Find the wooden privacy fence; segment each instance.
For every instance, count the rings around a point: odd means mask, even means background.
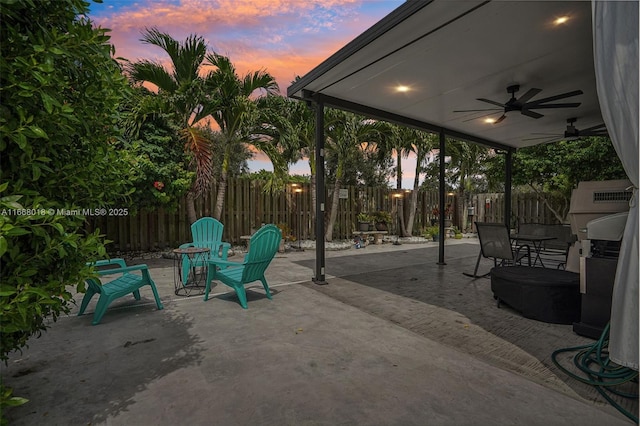
[[[513,193],[512,196],[510,226],[515,229],[520,223],[527,223],[556,224],[559,222],[550,209],[544,203],[538,195],[534,193]],[[470,206],[473,207],[474,216],[472,216],[472,221],[504,223],[504,193],[487,193],[485,194],[475,194],[470,197]],[[565,201],[558,197],[550,197],[550,202],[553,207],[561,210],[562,205]]]
[[[290,240],[303,239],[315,239],[312,198],[309,184],[300,184],[296,187],[288,186],[284,192],[274,195],[263,192],[264,182],[239,178],[229,180],[221,220],[224,224],[224,240],[236,244],[241,244],[241,236],[249,235],[266,223],[278,224]],[[90,217],[88,229],[99,229],[106,239],[113,241],[107,248],[112,252],[164,250],[177,247],[183,243],[191,241],[190,226],[187,219],[185,203],[182,199],[176,211],[170,212],[163,209],[126,216]],[[395,221],[389,226],[392,233],[396,233],[397,211],[401,204],[403,213],[407,218],[411,191],[403,191],[400,198],[393,197],[398,191],[387,188],[368,188],[348,186],[341,189],[333,235],[333,239],[349,239],[353,230],[357,229],[357,215],[361,212],[388,211]],[[467,228],[468,219],[495,222],[503,221],[503,194],[479,194],[470,197],[465,206],[470,203],[475,209],[475,215],[459,219],[456,214],[453,223],[463,229]],[[419,191],[416,215],[413,230],[418,235],[435,217],[432,213],[433,208],[438,206],[438,193],[433,191]],[[547,213],[541,214],[543,205],[526,194],[521,197],[514,194],[513,205],[519,207],[525,222],[553,223]],[[197,217],[213,216],[217,189],[215,185],[210,192],[196,202]],[[330,196],[333,188],[328,185],[325,210],[327,214],[332,201]],[[458,197],[447,195],[445,203],[458,206]]]

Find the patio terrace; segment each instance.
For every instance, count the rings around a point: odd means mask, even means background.
[[[447,266],[437,266],[437,243],[369,246],[365,249],[327,252],[327,287],[310,283],[315,251],[278,253],[267,273],[274,299],[267,300],[259,284],[247,293],[249,310],[241,309],[234,294],[219,283],[213,290],[215,297],[205,303],[200,296],[182,297],[173,295],[173,262],[168,259],[139,260],[128,263],[148,263],[166,309],[157,312],[150,290],[142,289],[142,301],[124,298],[114,302],[99,326],[90,326],[95,299],[83,317],[64,317],[1,368],[5,383],[31,402],[8,413],[12,425],[57,424],[163,425],[184,424],[292,424],[428,424],[457,425],[504,424],[551,425],[630,424],[629,420],[605,402],[592,388],[565,376],[549,359],[555,349],[593,342],[573,333],[571,325],[548,324],[526,319],[505,305],[498,309],[490,291],[490,280],[465,278],[461,272],[473,270],[479,248],[476,239],[447,240]],[[638,401],[624,401],[624,407],[638,415]],[[488,270],[492,263],[484,260],[480,271]]]

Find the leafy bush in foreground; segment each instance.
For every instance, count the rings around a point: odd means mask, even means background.
[[[93,27],[83,16],[88,13],[88,3],[81,0],[0,0],[1,35],[0,82],[0,174],[0,359],[6,362],[10,353],[25,346],[30,337],[46,329],[48,318],[56,320],[60,314],[69,312],[71,295],[66,286],[77,285],[82,292],[84,279],[92,273],[84,264],[105,253],[103,242],[96,233],[87,235],[81,230],[87,212],[102,214],[100,208],[121,207],[113,203],[124,198],[125,165],[112,147],[112,142],[119,136],[116,130],[118,104],[129,87],[118,65],[111,57],[111,48],[106,30]],[[0,391],[0,406],[5,407],[19,402],[6,388]]]

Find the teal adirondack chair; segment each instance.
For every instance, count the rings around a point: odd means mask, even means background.
[[[230,243],[224,242],[222,240],[224,225],[216,219],[209,217],[205,217],[198,220],[191,225],[192,238],[193,242],[181,245],[180,248],[198,247],[211,249],[208,254],[194,258],[190,258],[183,254],[181,271],[182,277],[182,283],[186,285],[188,281],[190,271],[192,268],[194,274],[197,267],[205,266],[210,260],[217,259],[227,260],[228,252],[231,246]]]
[[[127,266],[123,259],[117,258],[109,260],[102,260],[89,264],[96,267],[102,267],[112,265],[117,265],[117,268],[106,269],[96,271],[100,276],[116,274],[121,274],[119,277],[103,284],[97,278],[90,278],[86,280],[88,287],[84,297],[83,298],[78,316],[82,315],[91,299],[95,294],[99,294],[99,298],[94,313],[93,325],[97,325],[101,320],[111,302],[130,293],[132,293],[136,300],[140,300],[140,294],[139,289],[148,284],[152,290],[158,310],[163,309],[154,281],[151,278],[147,265],[141,264],[142,265]],[[134,271],[140,271],[140,274],[132,273]]]
[[[249,250],[245,257],[243,262],[234,262],[221,259],[213,259],[209,261],[204,300],[208,300],[212,280],[215,279],[234,289],[243,308],[247,310],[247,300],[244,285],[257,281],[261,281],[268,299],[272,299],[271,294],[264,273],[278,250],[282,236],[280,230],[277,226],[270,224],[262,227],[250,238]]]

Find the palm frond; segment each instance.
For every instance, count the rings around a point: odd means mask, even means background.
[[[176,79],[181,82],[189,82],[198,79],[198,74],[206,53],[207,46],[203,38],[196,35],[189,35],[179,49],[179,54],[177,62],[174,62],[175,74]]]
[[[221,74],[228,75],[236,75],[236,70],[233,64],[229,58],[223,55],[213,52],[205,55],[206,64],[210,65],[218,69]]]
[[[169,55],[174,69],[173,77],[176,82],[180,83],[189,82],[197,79],[199,69],[204,59],[207,47],[204,38],[195,34],[189,35],[185,41],[181,43],[169,35],[158,30],[154,27],[152,28],[145,28],[141,41],[161,48]]]
[[[217,98],[207,96],[206,101],[200,104],[196,110],[194,114],[192,122],[197,124],[201,120],[209,116],[213,116],[214,113],[219,110],[220,102]]]
[[[132,81],[137,83],[144,82],[149,82],[155,84],[161,91],[172,92],[177,89],[177,85],[172,75],[168,73],[164,67],[158,63],[146,60],[143,60],[126,65],[126,69]]]
[[[244,76],[241,87],[243,96],[250,96],[255,90],[265,90],[268,94],[273,95],[279,93],[279,87],[273,76],[263,70],[248,73]]]
[[[274,171],[270,179],[265,186],[265,191],[274,194],[280,193],[285,189],[288,173],[288,169],[286,160],[279,150],[276,144],[269,140],[264,140],[262,141],[255,141],[254,145],[264,153],[270,160],[273,166]]]
[[[149,28],[145,28],[142,32],[143,37],[139,40],[144,43],[153,45],[159,47],[167,53],[171,57],[172,61],[178,56],[180,46],[178,41],[169,35],[161,32],[155,27]]]
[[[184,140],[185,146],[185,150],[193,155],[193,161],[192,165],[196,170],[196,180],[192,188],[193,193],[197,197],[209,189],[212,181],[213,173],[212,160],[213,162],[212,151],[212,143],[208,138],[206,132],[196,127],[188,127],[181,130],[181,136]]]

